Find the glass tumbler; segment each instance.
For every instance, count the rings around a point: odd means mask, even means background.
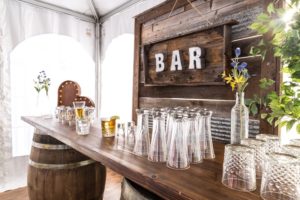
[[[291,145],[300,146],[300,139],[291,139],[290,142]]]
[[[149,110],[136,109],[137,115],[137,129],[136,134],[135,143],[133,151],[134,154],[140,156],[147,156],[149,151]]]
[[[270,153],[266,155],[265,170],[262,177],[261,188],[261,197],[266,200],[300,200],[300,165],[299,160],[294,156],[288,154],[278,153]]]
[[[256,182],[255,159],[255,150],[252,148],[244,145],[234,144],[229,144],[225,146],[222,180],[222,184],[229,188],[241,191],[254,191],[256,188]]]
[[[292,145],[284,145],[282,148],[284,153],[290,154],[300,159],[300,146]]]
[[[148,160],[154,162],[166,162],[167,151],[166,148],[165,126],[165,115],[163,114],[159,114],[154,117],[153,120],[152,136],[149,151],[148,156]]]
[[[206,159],[214,159],[215,157],[214,149],[212,140],[211,129],[211,121],[212,111],[209,111],[205,109],[201,111],[200,110],[200,114],[198,123],[200,134],[200,145],[201,149],[202,157]]]
[[[174,116],[173,121],[173,125],[170,144],[167,161],[167,167],[174,169],[182,170],[183,169],[188,169],[190,166],[188,154],[187,143],[187,131],[184,131],[184,124],[186,119],[182,116]]]
[[[186,122],[186,126],[185,130],[187,131],[187,142],[188,148],[189,162],[193,164],[196,164],[202,162],[202,157],[200,145],[200,133],[198,125],[198,119],[197,114],[193,113],[190,113],[187,118]]]
[[[128,122],[127,125],[126,137],[125,144],[125,150],[129,152],[133,152],[134,147],[135,143],[136,131],[135,123],[133,122]]]
[[[125,148],[125,124],[123,123],[118,123],[117,126],[117,130],[115,136],[115,146],[117,150],[124,150]]]
[[[265,145],[265,153],[278,152],[280,152],[281,151],[280,146],[280,141],[278,136],[269,134],[258,134],[257,136],[256,134],[256,139],[258,139],[262,140],[266,142]]]
[[[244,145],[248,146],[254,149],[255,151],[255,162],[256,174],[257,178],[261,178],[263,169],[263,163],[265,156],[265,141],[256,139],[249,138],[241,140],[241,144]]]

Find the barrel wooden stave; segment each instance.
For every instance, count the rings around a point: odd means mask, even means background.
[[[163,200],[162,198],[151,192],[145,189],[144,188],[128,179],[124,178],[122,182],[122,185],[121,196],[120,200]]]
[[[102,164],[92,161],[87,157],[65,145],[57,140],[47,135],[35,134],[33,138],[33,144],[30,157],[28,172],[28,192],[30,200],[97,200],[102,199],[105,185],[106,173],[106,168]],[[35,144],[38,148],[34,146]]]

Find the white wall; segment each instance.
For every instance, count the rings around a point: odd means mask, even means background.
[[[149,0],[145,1],[142,1],[119,13],[111,17],[102,24],[101,45],[101,111],[100,116],[106,116],[119,115],[122,120],[131,120],[132,100],[133,67],[134,53],[134,19],[133,17],[165,1],[163,0]]]

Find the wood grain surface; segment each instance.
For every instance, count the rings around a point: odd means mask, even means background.
[[[222,166],[224,149],[224,145],[219,143],[214,143],[216,158],[215,160],[206,160],[202,163],[197,165],[192,165],[189,170],[179,171],[170,169],[163,163],[156,163],[150,162],[145,158],[136,156],[130,153],[116,150],[113,148],[114,142],[114,138],[102,138],[101,133],[101,129],[93,126],[90,134],[86,136],[80,136],[76,134],[75,127],[69,127],[61,124],[53,119],[38,117],[22,117],[23,120],[40,130],[46,132],[51,136],[66,144],[87,156],[103,164],[118,173],[126,177],[163,198],[175,200],[178,199],[193,199],[197,200],[201,199],[220,200],[236,200],[259,199],[259,191],[248,193],[236,191],[227,188],[221,184]]]

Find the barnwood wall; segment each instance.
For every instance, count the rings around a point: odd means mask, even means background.
[[[252,97],[253,94],[264,95],[260,90],[258,84],[261,77],[267,77],[279,82],[279,62],[271,55],[267,55],[267,59],[263,62],[260,56],[250,56],[249,53],[251,46],[258,42],[261,36],[256,34],[247,27],[255,20],[256,16],[265,10],[267,5],[272,1],[268,0],[200,0],[192,1],[195,6],[201,11],[201,17],[192,7],[187,0],[178,0],[175,8],[170,17],[169,15],[175,0],[170,0],[139,15],[135,19],[135,53],[133,97],[133,118],[136,119],[135,108],[152,107],[175,106],[181,105],[184,106],[203,106],[214,111],[214,115],[215,119],[224,119],[221,124],[229,124],[230,111],[234,103],[234,93],[228,85],[184,86],[167,86],[159,87],[153,86],[149,87],[144,85],[145,81],[142,59],[142,47],[148,44],[197,31],[213,24],[221,24],[230,20],[237,20],[239,24],[232,26],[231,42],[232,50],[239,46],[242,50],[241,61],[247,62],[249,71],[252,77],[246,91],[246,97]],[[262,121],[255,120],[250,123],[250,127],[255,126],[259,127],[255,134],[259,132],[274,133],[275,129]],[[278,84],[270,89],[278,91]]]

